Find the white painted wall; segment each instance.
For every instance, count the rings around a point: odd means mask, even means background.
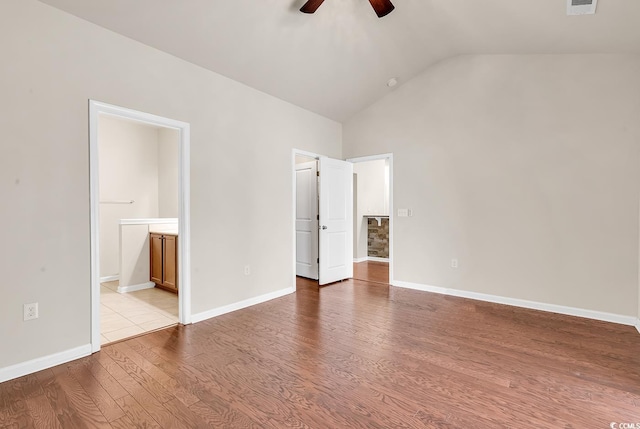
[[[0,40],[11,42],[0,43],[0,124],[4,133],[0,152],[0,196],[9,209],[0,211],[0,223],[12,226],[3,232],[4,245],[12,251],[0,258],[4,290],[0,314],[0,368],[87,345],[90,340],[90,280],[88,100],[93,99],[187,122],[191,124],[192,308],[195,314],[293,286],[292,239],[277,239],[273,237],[293,237],[291,151],[295,148],[340,158],[342,125],[62,12],[34,0],[7,0],[0,2]],[[22,322],[23,303],[40,302],[40,319]],[[243,275],[243,266],[251,264],[251,276]]]
[[[150,282],[150,256],[149,225],[120,225],[119,228],[121,247],[120,258],[120,266],[121,270],[119,286],[123,287],[138,286]]]
[[[396,280],[632,316],[638,315],[638,211],[640,187],[640,58],[634,55],[486,56],[461,56],[443,62],[410,81],[344,124],[344,157],[352,157],[389,152],[394,154],[394,207],[413,209],[414,216],[394,219],[394,276]],[[450,268],[450,259],[459,258],[459,269]]]
[[[363,258],[368,256],[367,247],[368,226],[367,219],[362,216],[367,215],[388,215],[388,183],[385,172],[386,168],[386,161],[383,159],[357,163],[354,164],[354,173],[357,177],[356,208],[355,227],[354,248],[354,258],[358,259]]]
[[[310,157],[302,155],[296,154],[295,159],[295,163],[298,164],[308,162],[315,160],[315,158]]]
[[[101,277],[119,275],[121,267],[120,234],[119,221],[123,219],[178,218],[179,133],[177,130],[157,127],[104,115],[99,118],[98,134],[99,148],[100,198],[103,202],[100,206],[100,265]],[[111,204],[110,201],[123,201],[132,199],[134,204]],[[146,256],[135,254],[135,261]],[[138,284],[125,281],[121,285]],[[128,274],[123,279],[131,278]]]
[[[120,219],[151,218],[159,218],[159,157],[158,128],[106,116],[99,118],[98,137],[99,146],[100,198],[104,203],[100,204],[100,277],[112,276],[120,274]],[[134,200],[134,204],[109,204],[108,201],[121,201],[123,200]]]
[[[157,133],[158,143],[158,213],[160,218],[176,218],[179,216],[178,212],[179,190],[179,133],[176,129],[160,128]]]

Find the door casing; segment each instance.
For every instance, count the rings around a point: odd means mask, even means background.
[[[314,160],[308,162],[300,163],[295,165],[296,175],[296,181],[295,185],[296,189],[295,211],[296,233],[296,275],[308,278],[315,280],[319,280],[319,243],[318,224],[319,220],[318,213],[318,160]],[[298,209],[302,203],[309,218],[304,219],[300,218]],[[306,189],[302,189],[301,178],[300,173],[306,173],[307,185]],[[309,231],[309,237],[305,239],[301,238],[301,235]],[[301,261],[301,255],[306,253],[307,261]],[[306,248],[307,252],[302,251],[301,247]],[[305,198],[300,198],[301,194]]]
[[[394,226],[394,218],[393,181],[394,176],[393,173],[393,153],[386,153],[377,155],[349,158],[345,160],[352,163],[365,162],[379,160],[388,160],[389,168],[389,196],[388,194],[389,202],[389,284],[394,286],[394,252],[393,248]]]
[[[92,353],[100,350],[101,343],[100,328],[100,288],[99,245],[99,174],[98,129],[100,116],[105,115],[166,128],[171,128],[179,131],[179,195],[178,199],[179,213],[178,270],[180,290],[179,296],[179,320],[181,324],[191,324],[191,285],[190,252],[190,124],[159,116],[93,100],[89,101],[90,211],[91,309],[91,343]]]

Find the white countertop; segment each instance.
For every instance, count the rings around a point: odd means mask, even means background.
[[[151,233],[155,233],[171,235],[175,235],[177,236],[179,232],[178,227],[177,225],[172,225],[169,227],[163,227],[163,225],[149,225],[149,232]]]

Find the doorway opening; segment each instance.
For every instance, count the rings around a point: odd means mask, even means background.
[[[93,353],[102,345],[178,323],[190,324],[189,195],[189,124],[149,114],[90,100],[90,169],[91,203],[91,340]]]
[[[319,220],[318,165],[318,158],[296,153],[294,160],[295,164],[295,180],[296,194],[295,203],[296,241],[295,245],[296,253],[296,265],[295,270],[296,276],[319,281]]]
[[[354,163],[354,210],[354,246],[353,251],[354,279],[378,283],[392,284],[393,276],[393,154],[382,154],[371,156],[348,159],[347,161]]]

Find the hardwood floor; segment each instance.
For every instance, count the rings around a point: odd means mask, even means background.
[[[354,268],[353,279],[386,284],[389,284],[389,263],[373,261],[363,261],[365,262],[353,263]]]
[[[640,334],[630,327],[390,287],[375,283],[348,281],[319,288],[315,282],[299,279],[298,293],[190,326],[174,327],[104,347],[100,353],[0,385],[0,428],[131,428],[135,427],[174,428],[285,428],[609,428],[611,422],[640,422]]]

